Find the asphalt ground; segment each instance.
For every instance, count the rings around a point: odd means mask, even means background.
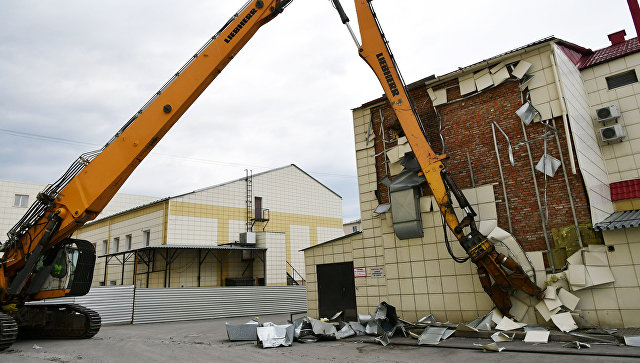
[[[0,353],[0,362],[206,362],[308,362],[313,361],[334,362],[405,362],[428,361],[468,362],[475,360],[485,362],[531,362],[538,361],[561,362],[639,362],[640,348],[606,345],[592,345],[592,348],[579,350],[561,347],[565,343],[553,342],[548,344],[532,345],[521,341],[498,344],[507,348],[499,353],[486,353],[474,347],[474,343],[490,343],[486,339],[451,337],[437,346],[420,346],[409,338],[392,338],[392,344],[385,347],[378,343],[372,343],[371,337],[358,337],[346,340],[317,342],[305,344],[296,342],[290,347],[262,349],[254,342],[230,342],[227,337],[225,322],[240,324],[247,322],[252,317],[152,324],[103,326],[94,338],[86,340],[19,340],[10,348]],[[261,316],[263,322],[285,323],[289,319],[288,315]]]

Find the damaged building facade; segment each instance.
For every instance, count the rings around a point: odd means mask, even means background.
[[[89,240],[96,246],[97,258],[92,286],[109,285],[135,285],[139,287],[193,287],[251,285],[281,285],[304,283],[305,275],[304,255],[299,250],[343,235],[341,197],[296,166],[289,166],[247,176],[237,180],[174,197],[162,199],[88,223],[75,234],[74,238]]]
[[[640,45],[637,38],[626,40],[623,31],[609,36],[612,46],[595,51],[555,38],[548,38],[439,77],[429,77],[408,86],[428,140],[436,153],[446,154],[446,166],[476,212],[481,231],[490,237],[498,249],[518,260],[538,286],[568,292],[579,299],[578,305],[570,304],[575,318],[605,327],[640,327],[640,193],[640,84],[637,77],[640,66]],[[467,257],[453,235],[443,229],[440,212],[424,181],[409,179],[404,172],[414,164],[409,146],[386,97],[366,103],[353,111],[362,222],[362,231],[305,250],[309,315],[324,317],[341,310],[350,315],[372,313],[382,300],[396,307],[400,317],[411,322],[431,313],[440,321],[470,321],[492,309],[494,305],[482,288],[472,262],[455,263],[445,244],[446,232],[455,257]],[[528,323],[548,323],[553,312],[537,309],[538,301],[518,292],[511,297],[517,318]]]

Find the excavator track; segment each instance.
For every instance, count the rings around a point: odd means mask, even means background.
[[[56,338],[87,339],[96,335],[100,329],[101,325],[101,319],[98,313],[85,307],[75,304],[62,304],[60,305],[27,305],[21,308],[20,318],[17,318],[19,327],[18,332],[20,338]]]
[[[17,337],[18,333],[18,327],[14,319],[6,314],[0,313],[0,351],[4,350],[11,346],[15,341]]]

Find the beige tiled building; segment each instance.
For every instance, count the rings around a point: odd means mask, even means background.
[[[299,250],[342,235],[342,198],[293,164],[226,183],[174,197],[159,200],[88,224],[78,231],[74,237],[88,240],[96,244],[98,257],[94,277],[94,285],[108,284],[136,284],[141,287],[222,286],[232,279],[251,279],[271,285],[287,285],[287,275],[300,282],[305,276],[304,256]],[[241,240],[241,234],[253,230],[255,242],[243,251],[232,250]],[[105,260],[110,261],[105,274]]]
[[[419,111],[431,125],[443,124],[440,131],[448,143],[449,168],[455,171],[464,193],[478,215],[477,221],[493,223],[508,231],[513,221],[513,236],[528,253],[543,252],[545,256],[573,250],[559,244],[556,233],[566,226],[578,245],[577,234],[584,235],[586,229],[602,231],[597,243],[604,243],[609,267],[616,281],[571,292],[581,299],[575,311],[592,323],[607,327],[640,327],[640,188],[624,186],[640,184],[640,85],[636,76],[640,70],[640,45],[637,38],[626,40],[619,35],[611,37],[612,45],[602,50],[594,51],[554,38],[548,38],[440,77],[430,78],[408,85],[417,105],[426,105]],[[351,268],[353,272],[343,274],[355,288],[355,298],[347,297],[341,309],[348,310],[351,305],[361,314],[371,313],[382,300],[394,305],[403,319],[413,321],[431,312],[440,321],[469,321],[493,308],[493,304],[482,288],[472,263],[454,263],[446,249],[440,214],[428,192],[419,197],[421,237],[400,240],[394,232],[393,211],[382,176],[395,176],[403,169],[399,162],[410,148],[399,135],[385,135],[384,150],[376,149],[377,131],[384,119],[394,119],[385,97],[367,103],[353,111],[362,222],[362,231],[305,250],[310,317],[330,315],[323,292],[330,285],[324,277],[327,266]],[[541,172],[533,172],[541,190],[549,182],[551,192],[548,196],[549,217],[544,219],[543,207],[535,206],[535,197],[522,194],[533,187],[526,150],[520,143],[515,167],[507,166],[506,143],[500,139],[506,181],[495,176],[496,162],[491,131],[492,121],[500,123],[513,144],[521,140],[525,126],[532,140],[539,136],[555,122],[560,140],[549,139],[549,152],[564,164],[553,178],[544,179]],[[521,125],[514,112],[528,101],[539,112],[531,126]],[[545,323],[534,307],[536,300],[519,293],[514,297],[530,305],[523,319],[530,323]],[[547,273],[559,273],[560,283],[569,290],[568,278],[562,271],[564,260],[551,272],[550,258],[546,261]],[[613,105],[620,113],[619,117],[602,122],[600,110]],[[623,129],[607,142],[601,128],[614,126],[616,131]],[[464,257],[465,253],[450,235],[455,255]],[[471,159],[468,153],[471,147],[483,150],[477,159]],[[466,117],[473,121],[458,129],[453,123]],[[534,150],[534,163],[540,158],[542,150],[539,144]],[[432,118],[429,112],[430,106],[439,111]],[[528,179],[519,174],[518,168],[528,172]],[[537,233],[534,237],[524,232],[528,228]],[[486,119],[486,128],[474,131]],[[505,209],[508,194],[511,211]],[[454,132],[462,132],[463,143]],[[488,159],[493,165],[481,167]],[[545,247],[543,235],[551,247]]]

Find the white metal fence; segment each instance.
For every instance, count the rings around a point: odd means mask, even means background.
[[[199,288],[142,289],[131,286],[92,287],[89,294],[81,297],[53,299],[41,301],[48,304],[76,303],[96,311],[101,315],[103,324],[134,323],[134,324],[248,316],[255,316],[299,312],[307,311],[305,286],[227,287]]]

